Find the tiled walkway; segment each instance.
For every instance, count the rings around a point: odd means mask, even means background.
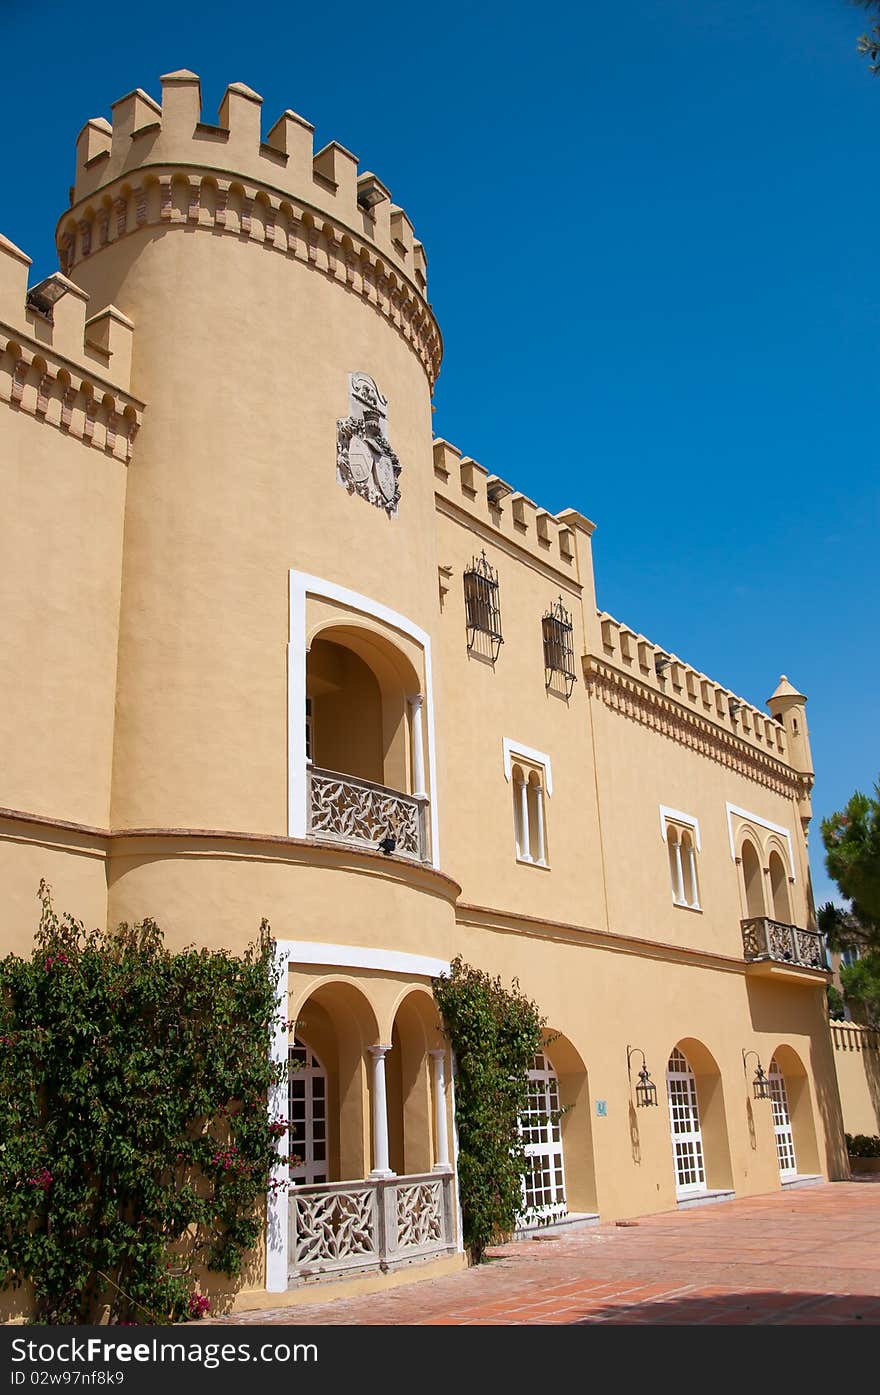
[[[242,1314],[227,1320],[238,1323],[377,1325],[564,1324],[616,1323],[809,1325],[880,1324],[880,1186],[838,1182],[647,1217],[623,1226],[608,1223],[561,1238],[549,1237],[511,1243],[492,1251],[492,1262],[454,1275],[364,1297],[320,1304]]]

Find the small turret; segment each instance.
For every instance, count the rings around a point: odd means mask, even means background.
[[[807,700],[806,696],[798,691],[783,673],[775,691],[767,701],[767,705],[773,717],[783,725],[786,732],[789,764],[810,779],[804,783],[802,795],[799,800],[799,811],[805,834],[812,815],[812,810],[809,791],[812,783],[813,767],[805,708]]]

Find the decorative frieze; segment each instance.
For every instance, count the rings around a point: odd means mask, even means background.
[[[115,217],[111,220],[107,209],[78,219],[74,212],[59,233],[59,253],[64,274],[71,274],[78,260],[152,223],[181,224],[238,235],[246,234],[269,250],[301,260],[332,279],[341,281],[372,305],[414,349],[433,385],[439,371],[442,354],[440,335],[421,291],[397,270],[391,272],[371,244],[353,239],[351,228],[333,224],[323,212],[317,225],[307,204],[294,210],[292,203],[256,184],[234,186],[243,191],[238,217],[231,217],[230,182],[187,175],[186,208],[174,206],[172,177],[186,172],[168,168],[143,177],[143,183],[133,190],[117,187],[109,192]],[[262,232],[254,214],[258,193],[266,217]]]
[[[10,340],[7,333],[0,332],[0,400],[48,425],[80,439],[85,443],[127,462],[131,459],[133,443],[139,427],[141,406],[121,395],[112,395],[105,383],[83,377],[71,382],[69,368],[43,368],[40,356],[30,349],[22,352],[20,342]],[[12,361],[7,351],[12,344],[15,357]],[[41,345],[40,355],[47,352]],[[79,399],[80,411],[75,410]]]
[[[762,752],[695,713],[691,712],[592,655],[585,662],[587,692],[598,697],[611,709],[632,720],[637,721],[760,784],[787,798],[803,799],[812,786],[812,778],[793,769],[771,755]]]

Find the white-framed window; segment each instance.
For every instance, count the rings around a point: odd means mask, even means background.
[[[528,1073],[529,1089],[526,1111],[520,1116],[520,1129],[529,1166],[523,1181],[523,1220],[529,1223],[558,1219],[567,1214],[558,1080],[549,1058],[542,1052],[538,1052]]]
[[[768,1075],[775,1138],[780,1178],[784,1180],[797,1175],[797,1168],[792,1125],[790,1117],[785,1081],[775,1058],[770,1063]]]
[[[670,1057],[667,1070],[667,1087],[677,1196],[681,1197],[706,1191],[706,1179],[698,1099],[695,1077],[685,1056],[676,1047]]]
[[[516,857],[522,863],[545,867],[549,865],[547,822],[547,800],[552,794],[552,771],[549,755],[505,738],[503,744],[505,777],[511,786]]]
[[[288,1105],[290,1129],[288,1139],[290,1157],[300,1159],[297,1167],[291,1163],[289,1176],[294,1185],[326,1183],[328,1179],[327,1080],[325,1068],[307,1045],[297,1038],[288,1051]]]
[[[694,910],[701,910],[699,887],[698,856],[701,846],[699,824],[695,817],[660,805],[660,821],[661,835],[666,846],[671,891],[674,904]]]

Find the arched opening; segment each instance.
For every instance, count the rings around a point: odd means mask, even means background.
[[[309,829],[313,836],[366,844],[419,859],[427,857],[426,807],[428,798],[426,733],[421,679],[406,654],[368,627],[349,623],[322,628],[312,640],[307,653],[306,678],[305,741],[309,770]]]
[[[699,904],[699,895],[694,838],[690,831],[684,830],[681,836],[681,853],[684,900],[689,907],[696,908]]]
[[[514,765],[511,772],[512,776],[511,783],[514,813],[514,822],[517,858],[524,861],[531,861],[529,799],[527,778],[521,766]]]
[[[323,1073],[324,1141],[314,1130],[317,1103],[321,1098],[319,1085],[317,1097],[313,1085],[318,1076],[313,1074],[304,1091],[297,1089],[296,1094],[312,1095],[312,1137],[296,1141],[306,1145],[305,1163],[311,1158],[312,1171],[319,1172],[321,1141],[325,1143],[327,1182],[364,1178],[371,1167],[368,1051],[379,1040],[376,1016],[364,995],[352,985],[338,980],[319,984],[306,998],[296,1013],[296,1035],[291,1041],[291,1052],[302,1050],[317,1064],[305,1068]],[[289,1090],[293,1087],[299,1072],[290,1071]],[[300,1110],[307,1122],[308,1111]]]
[[[743,841],[741,853],[741,865],[747,913],[748,918],[764,917],[765,911],[760,860],[757,852],[751,840],[747,838]]]
[[[392,1030],[391,1049],[386,1060],[390,1168],[401,1176],[429,1172],[437,1160],[435,1082],[432,1078],[430,1051],[441,1048],[443,1043],[440,1019],[431,994],[416,988],[404,997],[396,1011]]]
[[[790,1132],[790,1153],[785,1151],[785,1159],[794,1171],[801,1174],[815,1174],[821,1171],[819,1153],[809,1081],[806,1070],[797,1052],[790,1046],[782,1044],[775,1049],[768,1074],[771,1084],[771,1094],[778,1159],[782,1177],[784,1156],[780,1148],[780,1134],[776,1133],[777,1127],[784,1130],[786,1113]],[[794,1175],[789,1169],[785,1175]]]
[[[775,849],[770,853],[769,864],[770,880],[774,919],[786,924],[792,924],[791,908],[788,885],[788,877],[783,859]]]
[[[683,866],[681,858],[681,849],[678,830],[673,824],[667,824],[667,850],[669,866],[670,881],[674,903],[679,904],[684,904],[684,887]]]
[[[528,1072],[529,1089],[526,1107],[520,1118],[520,1130],[529,1167],[523,1180],[523,1197],[522,1222],[527,1225],[536,1225],[566,1216],[568,1209],[566,1194],[559,1081],[550,1059],[545,1051],[538,1051]]]
[[[703,1044],[694,1039],[685,1039],[677,1043],[670,1056],[667,1069],[667,1085],[674,1167],[677,1197],[684,1198],[708,1190],[728,1190],[732,1188],[732,1171],[721,1075],[715,1059]]]

